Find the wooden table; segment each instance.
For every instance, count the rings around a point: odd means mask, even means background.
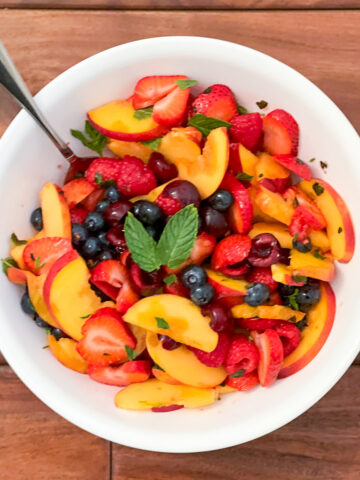
[[[194,35],[215,37],[247,45],[269,54],[290,65],[311,79],[331,97],[360,131],[360,47],[360,0],[28,0],[0,0],[0,35],[33,93],[37,91],[62,71],[92,54],[121,43],[146,37],[170,35]],[[355,362],[338,384],[315,406],[290,424],[271,434],[247,444],[215,452],[183,455],[150,453],[112,444],[82,431],[61,418],[40,402],[17,378],[0,356],[0,480],[169,480],[229,480],[240,478],[244,480],[305,480],[315,477],[328,480],[358,480],[360,476],[360,452],[359,448],[360,422],[360,361]],[[12,102],[0,91],[0,135],[18,110]]]

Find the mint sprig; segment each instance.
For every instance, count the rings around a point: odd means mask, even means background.
[[[15,233],[12,233],[10,238],[12,243],[16,246],[26,245],[27,243],[27,241],[25,240],[20,240]]]
[[[170,327],[168,323],[164,318],[160,317],[155,317],[156,322],[159,329],[169,329]]]
[[[175,274],[172,274],[167,276],[163,279],[163,281],[167,286],[171,286],[170,285],[177,282],[177,276]]]
[[[215,118],[206,116],[202,114],[197,114],[190,118],[187,126],[192,126],[199,130],[204,136],[208,136],[210,132],[214,129],[221,127],[225,127],[229,128],[232,127],[232,124],[228,122]]]
[[[195,80],[185,79],[187,80],[178,80],[175,82],[178,86],[180,90],[185,90],[185,89],[193,86],[197,84],[199,82]]]
[[[71,129],[70,131],[72,136],[81,141],[82,144],[88,148],[96,152],[100,156],[102,156],[103,150],[105,147],[107,142],[107,138],[95,129],[87,119],[85,122],[85,132],[78,130]]]
[[[153,113],[153,106],[149,106],[151,107],[142,108],[142,109],[135,110],[133,115],[135,119],[139,120],[143,120],[151,117]]]
[[[8,271],[8,269],[12,267],[17,268],[18,268],[18,264],[17,263],[13,258],[9,257],[6,258],[2,259],[1,260],[2,266],[2,270],[5,275],[7,275]]]
[[[125,345],[125,351],[128,357],[131,361],[135,359],[137,356],[138,355],[136,351],[127,345]]]
[[[152,150],[156,150],[159,148],[161,141],[163,137],[159,137],[151,140],[146,140],[141,142],[143,145],[148,147],[152,149]]]

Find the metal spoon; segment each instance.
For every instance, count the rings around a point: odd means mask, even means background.
[[[43,130],[66,160],[70,163],[70,167],[67,173],[66,181],[70,180],[78,171],[85,171],[88,166],[94,157],[77,157],[68,145],[67,145],[55,131],[44,116],[36,104],[24,81],[16,68],[3,43],[0,40],[0,83],[23,108],[27,111]]]

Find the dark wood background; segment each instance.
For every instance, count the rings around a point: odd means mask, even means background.
[[[311,79],[337,103],[360,133],[360,0],[52,0],[0,0],[0,38],[5,44],[30,88],[34,94],[59,73],[92,54],[121,43],[146,37],[170,35],[194,35],[215,37],[247,45],[269,54],[290,65]],[[0,480],[236,480],[309,480],[315,477],[321,480],[360,480],[360,383],[360,363],[359,358],[334,388],[315,406],[299,418],[272,434],[238,447],[207,453],[181,455],[149,453],[109,443],[84,432],[65,421],[40,402],[18,379],[0,355]],[[0,89],[0,136],[18,110]]]

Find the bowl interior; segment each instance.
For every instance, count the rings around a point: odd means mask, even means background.
[[[360,256],[357,248],[353,261],[347,265],[338,265],[334,287],[337,299],[337,312],[334,327],[323,349],[309,365],[295,375],[277,382],[270,388],[226,396],[213,406],[198,410],[181,410],[163,415],[122,411],[114,407],[113,398],[117,388],[97,384],[84,376],[66,369],[53,358],[49,350],[41,348],[46,344],[46,337],[19,308],[21,290],[8,282],[4,276],[0,276],[0,347],[12,367],[29,388],[54,410],[75,424],[95,434],[119,443],[143,449],[172,452],[186,452],[208,450],[234,445],[265,434],[291,420],[315,403],[342,375],[357,353],[360,339],[359,302],[356,279],[359,271]],[[225,83],[233,89],[239,102],[250,110],[257,111],[255,101],[265,100],[270,104],[264,113],[278,107],[286,109],[294,115],[301,127],[300,157],[306,161],[313,157],[327,162],[329,166],[326,174],[319,168],[319,160],[311,165],[315,174],[329,182],[343,196],[352,214],[358,236],[360,225],[354,206],[358,203],[358,186],[360,182],[360,166],[354,153],[359,151],[360,143],[355,131],[337,107],[316,87],[299,74],[277,61],[250,49],[221,41],[191,37],[171,37],[136,42],[105,51],[75,66],[50,83],[37,97],[38,103],[57,131],[81,156],[90,153],[68,133],[70,128],[82,129],[86,111],[114,99],[128,97],[136,80],[145,75],[183,73],[199,81],[199,90],[214,83]],[[45,181],[62,182],[66,164],[50,142],[25,112],[18,115],[0,142],[0,250],[3,257],[7,256],[11,231],[22,237],[30,236],[32,232],[28,221],[30,213],[39,203],[39,190]]]

